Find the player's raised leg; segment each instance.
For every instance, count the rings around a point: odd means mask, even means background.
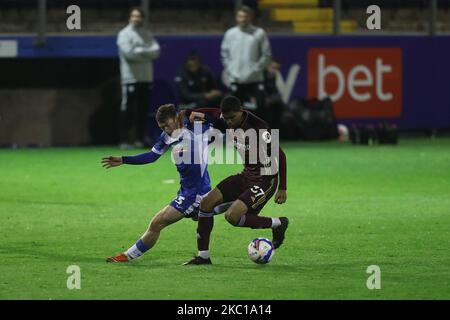
[[[222,203],[223,203],[223,197],[221,191],[217,188],[213,188],[201,201],[200,206],[200,210],[198,216],[197,240],[198,250],[198,256],[189,261],[185,263],[185,265],[194,264],[212,264],[209,256],[209,247],[210,235],[213,228],[214,222],[214,208]]]
[[[248,213],[248,208],[245,202],[239,199],[234,201],[230,208],[225,212],[225,218],[231,225],[239,227],[246,227],[254,229],[260,229],[275,228],[282,224],[281,223],[279,218],[272,218],[259,216],[255,214]]]
[[[285,237],[285,233],[288,227],[289,221],[286,217],[277,218],[265,217],[258,215],[270,198],[274,195],[277,182],[277,178],[269,178],[262,181],[249,184],[249,187],[238,198],[225,213],[225,217],[228,222],[234,226],[239,227],[246,227],[254,229],[266,229],[271,228],[273,236],[272,242],[273,242],[275,248],[279,248],[283,242]]]
[[[152,248],[156,243],[159,237],[161,230],[170,225],[184,218],[183,214],[171,206],[167,206],[157,213],[150,223],[148,228],[141,238],[125,252],[112,257],[107,258],[107,262],[127,262],[131,260],[135,259],[139,257]]]

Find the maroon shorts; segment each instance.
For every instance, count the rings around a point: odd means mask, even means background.
[[[277,189],[278,181],[277,175],[271,176],[265,176],[253,178],[246,176],[241,173],[229,177],[220,182],[217,187],[221,192],[223,196],[223,203],[232,202],[238,199],[244,202],[248,209],[247,213],[258,214],[273,195]]]

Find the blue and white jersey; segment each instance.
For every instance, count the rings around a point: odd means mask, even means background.
[[[170,136],[163,132],[153,147],[151,151],[135,156],[122,156],[122,161],[124,164],[139,165],[153,163],[172,146],[172,160],[175,164],[180,175],[180,188],[175,199],[169,204],[187,217],[195,216],[198,212],[201,199],[211,190],[209,174],[207,170],[208,154],[208,144],[209,136],[207,132],[211,128],[209,124],[198,122],[191,124],[186,116],[183,120],[183,128],[176,131]]]
[[[173,134],[172,137],[163,132],[152,148],[152,152],[156,154],[161,155],[167,151],[172,146],[172,160],[175,164],[180,176],[180,192],[184,194],[206,194],[210,189],[210,178],[207,169],[207,159],[208,137],[205,133],[210,129],[210,125],[197,122],[191,124],[188,118],[184,116],[183,123],[184,127]]]

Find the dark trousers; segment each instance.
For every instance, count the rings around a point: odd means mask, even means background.
[[[247,109],[254,113],[262,119],[267,121],[269,118],[267,111],[267,107],[265,101],[266,95],[265,90],[264,83],[260,82],[253,83],[249,83],[245,84],[233,83],[231,85],[232,94],[240,99],[245,109]]]
[[[131,143],[139,141],[143,143],[148,140],[148,136],[146,133],[146,125],[149,119],[149,114],[150,98],[152,83],[142,82],[141,83],[127,84],[122,85],[122,100],[120,112],[119,127],[120,132],[119,135],[120,143]]]

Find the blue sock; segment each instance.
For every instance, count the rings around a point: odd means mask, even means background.
[[[135,244],[126,251],[126,255],[128,256],[130,260],[137,258],[144,254],[145,252],[149,250],[149,247],[146,246],[140,238]]]

